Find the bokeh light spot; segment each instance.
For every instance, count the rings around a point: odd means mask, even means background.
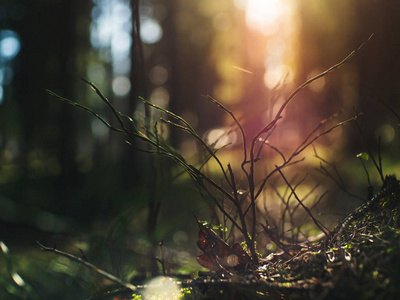
[[[272,89],[278,86],[292,81],[292,74],[291,69],[289,66],[282,64],[279,62],[274,62],[276,63],[271,63],[267,65],[265,74],[264,75],[264,83],[267,88]]]
[[[163,35],[163,32],[161,27],[157,21],[153,19],[149,18],[145,18],[142,22],[140,30],[140,34],[143,42],[147,44],[152,44],[156,43],[160,41]]]
[[[164,67],[160,65],[156,65],[158,66],[153,67],[150,72],[150,80],[153,84],[157,85],[161,85],[165,83],[168,79],[169,74],[168,70]]]
[[[131,89],[131,85],[129,79],[125,76],[118,76],[113,80],[112,84],[112,88],[115,95],[120,96],[122,97],[127,95],[130,91]]]
[[[164,88],[160,87],[154,89],[152,93],[151,92],[150,101],[154,104],[163,108],[167,108],[170,98],[169,92]]]
[[[382,126],[377,129],[375,133],[377,137],[381,137],[383,142],[385,143],[389,143],[393,141],[395,137],[395,130],[392,125],[388,124],[383,124]]]
[[[131,37],[129,32],[124,31],[116,34],[115,35],[112,39],[111,45],[112,47],[112,52],[113,56],[117,57],[120,56],[125,56],[129,55],[129,53],[131,45]]]
[[[205,134],[207,142],[215,148],[220,148],[229,144],[235,144],[237,139],[236,133],[232,131],[231,132],[229,128],[217,128],[209,131]]]
[[[20,49],[20,40],[17,33],[13,31],[9,30],[4,30],[0,31],[0,60],[4,60],[7,61],[12,59],[19,53]]]

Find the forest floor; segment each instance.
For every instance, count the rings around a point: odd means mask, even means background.
[[[69,286],[71,292],[84,297],[73,297],[77,299],[119,300],[128,299],[299,299],[399,299],[400,289],[400,184],[394,177],[387,177],[381,190],[373,197],[342,220],[329,234],[313,241],[290,245],[283,251],[272,253],[265,257],[260,257],[260,264],[256,267],[249,264],[240,271],[231,270],[229,275],[218,272],[200,272],[198,277],[189,276],[172,279],[164,278],[165,282],[175,286],[175,294],[172,298],[170,292],[162,296],[146,298],[146,280],[132,282],[139,289],[117,288],[122,285],[106,285],[99,289],[94,283],[103,276],[94,276],[92,270],[86,270],[84,263],[71,263],[62,259],[59,255],[54,256],[47,253],[41,253],[35,259],[36,265],[26,264],[26,269],[21,269],[21,276],[31,283],[32,289],[22,288],[16,299],[44,299],[38,293],[37,297],[32,297],[34,289],[60,299],[72,299],[59,297],[61,289],[65,292],[65,285]],[[66,274],[51,268],[43,273],[44,262],[40,258],[48,260],[57,259],[63,264]],[[19,256],[9,259],[3,254],[3,260],[13,268],[5,271],[5,264],[0,264],[5,274],[15,270],[11,264],[14,260],[19,262],[15,267],[23,267],[24,263]],[[41,283],[35,283],[33,276],[41,271]],[[0,284],[11,287],[5,280],[0,275]],[[26,233],[40,237],[41,233]],[[85,292],[79,289],[85,288],[92,287]],[[65,245],[61,243],[58,247],[65,249]],[[19,234],[20,239],[24,240],[23,235]],[[18,295],[14,289],[11,294]],[[26,248],[25,244],[19,248]],[[90,291],[97,290],[95,294]]]
[[[250,269],[244,274],[235,274],[231,277],[224,279],[219,275],[211,273],[182,284],[190,292],[186,293],[185,299],[398,299],[400,288],[399,282],[400,276],[400,199],[399,182],[391,176],[388,183],[386,179],[382,190],[348,216],[331,232],[330,237],[325,237],[314,243],[293,246],[292,253],[284,253],[272,254],[261,260],[261,267]]]

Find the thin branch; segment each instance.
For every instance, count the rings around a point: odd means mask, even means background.
[[[233,171],[230,164],[228,164],[228,170],[231,177],[232,182],[235,188],[233,192],[236,201],[235,202],[236,209],[239,216],[240,222],[241,223],[246,243],[249,248],[252,255],[252,257],[254,257],[258,254],[256,254],[254,242],[251,240],[247,233],[248,233],[247,226],[245,218],[245,214],[243,212],[240,201],[239,200]]]
[[[163,121],[182,130],[187,132],[197,140],[207,151],[214,159],[218,164],[225,178],[225,179],[231,187],[232,188],[232,184],[229,180],[225,170],[221,162],[217,156],[216,156],[212,150],[205,142],[196,132],[192,126],[184,119],[168,110],[154,104],[141,97],[139,97],[140,100],[146,104],[156,109],[181,122],[183,125],[178,124],[168,120],[162,119],[162,121]]]
[[[308,80],[298,87],[287,99],[281,106],[279,110],[272,121],[263,128],[253,137],[250,148],[250,168],[249,172],[245,172],[248,179],[252,209],[253,225],[251,233],[252,238],[254,239],[256,232],[256,209],[255,204],[256,196],[255,192],[254,179],[255,174],[254,163],[254,155],[255,145],[259,138],[262,134],[267,133],[272,130],[276,124],[282,117],[283,112],[287,106],[298,93],[313,82],[325,76],[335,70],[339,68],[349,61],[353,56],[361,50],[366,43],[372,38],[373,34],[365,42],[355,50],[350,53],[345,59],[316,76]],[[259,195],[260,191],[256,193]]]
[[[292,155],[295,156],[296,156],[306,149],[306,148],[312,144],[318,139],[327,134],[331,132],[339,127],[344,126],[353,121],[357,120],[357,119],[361,114],[360,115],[353,117],[345,121],[341,122],[337,124],[325,131],[314,137],[314,138],[307,142],[307,141],[310,137],[310,135],[309,135],[304,142],[294,151]]]
[[[380,176],[382,183],[384,183],[384,180],[383,171],[380,165],[376,162],[375,158],[367,145],[365,137],[362,129],[361,124],[358,120],[356,123],[356,124],[359,130],[362,141],[362,142],[368,153],[372,161]],[[353,109],[354,111],[356,116],[359,116],[359,114],[355,108],[354,106]]]
[[[136,126],[131,118],[117,111],[115,112],[122,117],[128,119],[134,126],[135,132],[130,132],[125,129],[117,128],[113,126],[109,123],[101,116],[88,107],[85,106],[69,99],[63,97],[57,94],[50,90],[46,90],[46,92],[62,101],[74,106],[75,106],[88,112],[98,119],[99,120],[106,126],[111,130],[118,132],[122,134],[131,135],[138,138],[147,143],[151,144],[152,146],[156,146],[156,143],[154,142],[141,132],[137,130]],[[134,147],[136,149],[143,152],[149,152],[151,151],[141,149]],[[128,142],[131,145],[130,143]]]
[[[139,289],[135,286],[127,282],[123,281],[115,276],[107,272],[84,260],[83,259],[66,252],[61,251],[55,248],[46,247],[38,241],[37,242],[37,243],[40,247],[42,251],[51,252],[57,254],[79,263],[88,268],[94,271],[105,278],[120,285],[133,291]]]
[[[371,185],[370,176],[368,170],[364,162],[364,160],[361,156],[360,158],[358,154],[357,156],[359,159],[359,160],[361,163],[366,174],[368,185],[369,186],[373,186]]]
[[[344,182],[341,180],[341,176],[338,181],[324,166],[323,167],[321,162],[320,166],[320,167],[321,168],[316,170],[318,171],[332,180],[343,192],[351,197],[356,198],[362,201],[363,202],[365,202],[365,199],[359,196],[348,191],[346,187]],[[336,170],[335,168],[336,172],[339,172]]]
[[[128,131],[125,126],[122,120],[120,115],[115,108],[110,102],[102,93],[97,87],[95,84],[87,80],[82,78],[83,81],[92,87],[98,96],[103,100],[113,113],[116,118],[120,124],[124,132],[128,133]]]
[[[317,201],[314,202],[310,209],[310,211],[314,209],[329,192],[329,190],[327,190],[321,194],[318,198]]]
[[[282,158],[284,163],[285,161],[286,163],[286,159],[284,155],[279,149],[268,142],[268,140],[266,140],[262,139],[261,142],[262,142],[269,147],[279,154]],[[260,148],[261,150],[261,147]]]
[[[255,136],[256,140],[262,133],[269,131],[272,127],[271,128],[272,123],[274,124],[280,119],[282,114],[286,107],[297,94],[302,90],[313,82],[325,76],[335,70],[339,68],[349,61],[352,57],[362,49],[366,43],[370,41],[373,35],[372,33],[367,40],[367,41],[362,44],[355,50],[354,50],[346,57],[340,62],[321,73],[312,78],[311,78],[302,84],[297,88],[295,90],[287,99],[281,106],[275,117],[269,124],[259,131],[259,133]]]
[[[329,192],[329,190],[326,190],[325,192],[321,194],[318,198],[312,205],[309,209],[311,211],[317,207],[317,206],[321,201]],[[307,217],[306,215],[300,223],[301,225],[305,223]]]
[[[256,159],[255,157],[255,162],[259,160],[260,159],[260,155],[264,145],[265,144],[269,145],[265,142],[268,142],[269,137],[273,134],[274,130],[277,126],[275,124],[275,126],[271,128],[271,130],[267,133],[265,137],[261,138],[260,136],[259,141],[261,144],[257,152]]]
[[[255,199],[258,199],[259,195],[261,194],[264,187],[267,182],[272,175],[279,169],[282,169],[287,167],[292,166],[299,163],[304,161],[305,159],[304,157],[302,158],[292,162],[291,161],[292,158],[289,159],[284,163],[278,166],[278,169],[277,168],[276,168],[273,170],[263,179],[258,191],[255,196]]]
[[[295,191],[284,175],[280,169],[278,169],[278,171],[285,182],[291,190],[296,199],[303,208],[308,214],[311,218],[316,226],[325,234],[328,239],[329,237],[329,230],[313,216],[311,212],[302,202],[298,197]],[[277,166],[276,166],[277,168],[279,167]]]
[[[354,117],[352,118],[347,120],[339,123],[335,125],[327,130],[314,137],[312,140],[308,141],[308,139],[312,136],[310,135],[297,147],[289,158],[282,163],[279,167],[279,169],[283,169],[286,166],[292,165],[291,161],[293,158],[297,156],[302,152],[308,147],[313,144],[316,140],[332,131],[341,126],[343,126],[354,120],[358,117]],[[257,199],[265,185],[270,176],[270,174],[265,178],[264,178],[263,182],[259,188],[255,196],[255,199]],[[278,170],[274,169],[274,170],[270,172],[273,173]],[[316,127],[318,128],[320,127],[321,123]],[[313,130],[314,133],[317,130]],[[297,163],[299,161],[297,161],[293,163]]]
[[[228,172],[231,178],[231,180],[234,190],[233,188],[233,193],[235,201],[234,204],[236,205],[240,205],[238,196],[238,192],[235,180],[234,173],[230,164],[228,164]]]
[[[381,148],[381,144],[382,138],[379,134],[378,141],[378,156],[379,168],[382,172],[383,170],[382,163]]]
[[[96,113],[91,109],[85,106],[71,100],[63,97],[57,94],[50,90],[46,89],[45,91],[49,94],[56,97],[57,98],[62,101],[77,107],[85,110],[97,118],[110,129],[121,133],[125,133],[127,132],[122,129],[116,128],[111,125],[106,120]]]
[[[262,192],[264,189],[265,185],[269,179],[276,171],[277,173],[277,168],[276,168],[270,172],[262,181],[261,184],[259,183],[256,184],[257,186],[260,185],[260,187],[255,197],[256,199],[257,200],[259,196]],[[306,158],[301,158],[301,159],[294,161],[290,163],[286,163],[279,166],[277,167],[281,169],[282,169],[286,167],[292,166],[299,163],[304,161],[305,159]],[[244,214],[247,215],[247,214],[252,207],[253,206],[253,202],[251,202],[245,211]]]
[[[398,120],[398,121],[400,125],[400,115],[394,111],[394,109],[392,108],[378,96],[378,101],[384,105]]]
[[[235,220],[222,206],[212,193],[203,185],[201,186],[200,184],[199,192],[203,194],[204,190],[208,195],[208,196],[212,198],[213,201],[218,208],[232,223],[243,235],[246,235],[246,232]]]
[[[208,100],[209,99],[220,108],[230,115],[238,127],[241,133],[243,146],[244,157],[244,161],[246,161],[247,160],[246,137],[244,130],[241,124],[232,112],[232,111],[227,108],[222,104],[211,96],[207,95]]]
[[[289,250],[288,251],[289,246],[280,241],[279,237],[276,236],[272,230],[268,228],[268,225],[266,226],[261,223],[260,223],[266,234],[275,245],[282,250],[287,254],[291,254]]]
[[[339,171],[337,167],[334,163],[331,163],[327,161],[318,155],[317,151],[314,145],[311,146],[313,146],[314,156],[321,161],[333,169],[338,179],[338,182],[341,184],[337,186],[345,186],[345,184],[344,180]],[[321,166],[322,166],[321,162],[320,165]]]
[[[295,196],[293,192],[291,192],[288,198],[287,205],[288,203],[289,216],[293,217],[293,216],[300,205],[299,202],[290,212],[289,208],[290,209],[289,205],[289,201],[292,195]],[[307,174],[294,186],[293,191],[297,191],[295,190],[305,181],[308,176],[308,174]],[[302,197],[302,202],[304,202],[313,191],[316,187],[315,187],[309,191],[309,193]],[[292,226],[294,226],[294,223],[291,223]]]

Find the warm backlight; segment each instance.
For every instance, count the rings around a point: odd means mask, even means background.
[[[284,1],[278,0],[248,0],[246,6],[246,20],[247,24],[250,28],[258,30],[267,35],[272,35],[277,33],[279,29],[279,24],[283,14],[285,10]]]
[[[246,11],[246,24],[252,30],[258,31],[264,35],[266,40],[264,62],[265,68],[264,83],[267,88],[271,89],[279,85],[291,82],[293,75],[293,69],[290,64],[293,59],[293,41],[295,36],[294,23],[296,18],[294,16],[295,6],[293,1],[279,0],[248,0],[243,3],[243,7]]]

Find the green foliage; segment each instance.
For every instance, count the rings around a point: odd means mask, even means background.
[[[142,296],[138,294],[132,294],[132,300],[142,300]]]
[[[357,158],[360,158],[365,160],[368,161],[369,157],[368,153],[365,152],[357,154]]]

